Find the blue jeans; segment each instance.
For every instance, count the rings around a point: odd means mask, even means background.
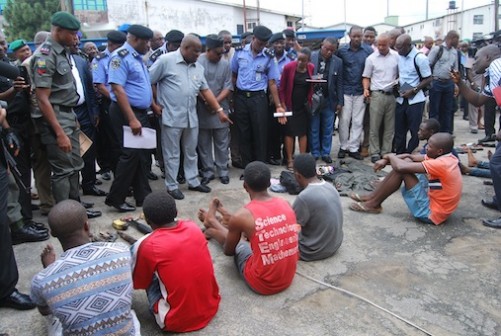
[[[409,105],[407,99],[404,99],[403,104],[396,103],[395,118],[395,125],[394,146],[397,154],[408,153],[412,153],[416,149],[419,144],[418,131],[422,120],[423,110],[426,102],[417,103]],[[411,138],[406,145],[407,134],[409,130],[411,134]]]
[[[429,198],[428,193],[428,180],[425,174],[415,174],[419,182],[415,186],[410,189],[406,189],[406,187],[402,185],[401,191],[403,198],[412,214],[415,218],[423,222],[434,224],[429,218],[430,214]]]
[[[327,97],[328,101],[326,107],[318,113],[311,117],[310,126],[310,148],[311,154],[315,157],[326,156],[330,156],[332,145],[332,136],[334,120],[335,115],[330,101]]]
[[[477,167],[472,168],[469,175],[472,176],[488,178],[491,178],[490,165],[489,161],[482,161],[478,162]]]
[[[440,123],[440,132],[447,132],[451,134],[453,133],[454,95],[454,83],[450,80],[445,81],[433,80],[431,88],[429,92],[430,107],[429,114],[429,118],[437,119]]]

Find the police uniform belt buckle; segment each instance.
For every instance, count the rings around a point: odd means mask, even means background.
[[[248,91],[246,91],[245,94],[247,98],[250,98],[252,95],[252,93]]]

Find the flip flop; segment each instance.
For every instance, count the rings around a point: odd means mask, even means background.
[[[364,202],[364,201],[358,193],[352,192],[353,193],[349,193],[348,196],[353,200],[357,202]]]
[[[358,202],[350,204],[349,208],[354,211],[361,212],[376,214],[378,214],[382,212],[382,207],[381,207],[374,209],[366,208],[364,204],[364,202]]]

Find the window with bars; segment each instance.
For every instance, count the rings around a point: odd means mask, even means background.
[[[483,24],[484,19],[484,15],[474,15],[473,18],[473,23],[474,25],[478,25]]]
[[[106,11],[107,9],[107,4],[106,0],[73,0],[74,6],[74,10],[87,10],[102,11]]]

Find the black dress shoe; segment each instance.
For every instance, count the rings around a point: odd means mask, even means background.
[[[102,185],[103,182],[100,180],[96,179],[94,183],[94,185]]]
[[[501,217],[500,217],[496,219],[483,219],[482,221],[484,226],[486,226],[494,228],[501,228]]]
[[[173,198],[177,200],[181,200],[184,199],[184,195],[179,189],[169,190],[168,192]]]
[[[488,142],[495,141],[496,139],[496,135],[494,134],[490,135],[487,135],[483,138],[478,140],[478,143]]]
[[[120,212],[136,211],[136,208],[130,204],[129,204],[126,202],[123,203],[119,205],[118,204],[114,204],[107,200],[105,202],[106,205],[113,207],[119,211]]]
[[[265,162],[271,165],[278,166],[280,165],[280,160],[274,159],[270,158],[272,159],[269,159]]]
[[[211,188],[205,185],[199,184],[201,185],[199,185],[195,187],[189,186],[188,189],[192,191],[196,191],[204,193],[209,193],[211,192]]]
[[[180,184],[185,184],[186,182],[186,180],[184,176],[180,175],[178,175],[177,178],[177,182]]]
[[[27,310],[32,309],[36,307],[36,305],[31,299],[28,295],[20,293],[16,288],[7,298],[0,300],[0,307],[4,307],[11,308],[18,310]]]
[[[342,149],[340,149],[338,153],[337,157],[341,159],[344,158],[345,158],[346,154],[346,151]]]
[[[92,208],[94,205],[94,203],[90,202],[86,202],[82,201],[80,202],[82,206],[86,209]]]
[[[108,181],[111,180],[111,172],[105,172],[101,174],[101,178],[104,180]]]
[[[102,213],[101,211],[88,209],[86,212],[89,219],[99,217],[103,214]]]
[[[362,160],[364,159],[362,155],[358,152],[349,152],[349,154],[348,155],[353,158],[357,160]]]
[[[24,226],[17,230],[11,232],[12,244],[15,245],[27,242],[35,242],[44,241],[50,238],[47,230],[43,232],[37,230],[31,226],[24,225]]]
[[[329,156],[323,156],[322,159],[325,163],[329,164],[333,162],[331,157]]]
[[[86,195],[101,196],[99,197],[107,196],[107,192],[104,191],[100,189],[95,186],[90,187],[92,188],[87,188],[83,189],[83,194]]]
[[[202,185],[206,185],[210,183],[210,181],[214,180],[216,178],[213,176],[211,177],[204,177],[202,178],[201,183]]]
[[[158,176],[154,173],[151,171],[147,173],[147,178],[150,180],[158,180]]]
[[[482,199],[481,202],[482,205],[488,208],[495,210],[499,210],[497,203],[492,200],[488,200]]]
[[[230,180],[231,179],[227,176],[224,176],[220,177],[220,182],[223,184],[229,184]]]
[[[32,220],[31,220],[27,222],[26,221],[25,226],[31,227],[35,230],[39,232],[45,233],[48,232],[48,228],[42,223],[36,222]]]

